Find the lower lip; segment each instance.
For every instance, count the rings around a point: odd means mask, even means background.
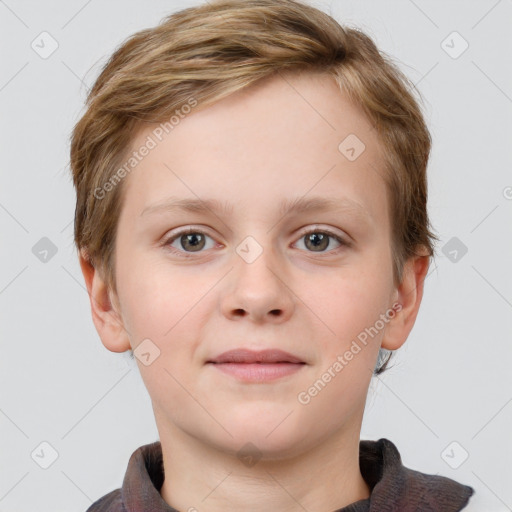
[[[300,363],[274,363],[270,364],[256,363],[209,363],[219,370],[240,380],[248,382],[258,382],[271,381],[286,376],[291,375],[299,371],[306,364]]]

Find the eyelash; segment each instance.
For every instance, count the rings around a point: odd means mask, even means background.
[[[197,254],[203,253],[205,251],[188,252],[171,247],[171,244],[182,236],[188,234],[201,234],[213,239],[212,237],[200,229],[191,227],[189,227],[173,234],[173,235],[165,239],[162,244],[165,248],[169,249],[172,253],[184,258],[189,258],[193,257]],[[325,255],[337,254],[342,248],[351,246],[351,244],[332,231],[326,228],[317,229],[311,229],[302,233],[297,240],[303,239],[307,235],[314,233],[319,233],[328,235],[330,238],[334,238],[340,245],[338,248],[326,251],[320,251],[317,253],[314,251],[306,251],[315,254],[317,254],[321,257]]]

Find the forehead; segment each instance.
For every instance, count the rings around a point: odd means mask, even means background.
[[[284,195],[295,197],[310,193],[346,196],[366,205],[372,217],[379,218],[386,206],[382,147],[375,130],[357,106],[353,105],[331,77],[322,73],[279,73],[204,108],[199,104],[169,129],[170,124],[156,124],[142,127],[133,139],[131,150],[138,150],[151,139],[153,148],[142,158],[128,178],[126,200],[141,213],[151,203],[156,203],[171,195],[198,199],[206,197],[254,208],[269,204],[262,199],[282,205]],[[162,126],[167,126],[168,133],[163,133]]]

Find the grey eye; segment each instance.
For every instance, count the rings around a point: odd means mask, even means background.
[[[332,250],[344,245],[344,243],[342,239],[335,235],[324,231],[317,230],[315,231],[311,231],[302,236],[298,241],[304,241],[304,245],[306,249],[311,252],[326,252],[327,249]],[[334,247],[329,247],[333,239],[338,245]]]
[[[179,239],[181,247],[185,250],[194,252],[199,251],[203,249],[205,245],[205,236],[200,233],[192,233],[188,234],[180,235]]]

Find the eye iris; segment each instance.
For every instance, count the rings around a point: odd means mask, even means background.
[[[203,234],[196,232],[194,233],[188,233],[181,235],[180,240],[181,245],[184,250],[195,252],[202,250],[205,245],[205,238]],[[320,232],[314,232],[304,236],[306,243],[306,247],[316,252],[324,251],[329,246],[329,239],[331,235]]]
[[[311,242],[313,245],[313,251],[321,251],[326,249],[328,245],[329,235],[324,234],[320,233],[312,233],[306,236],[306,246],[308,246],[308,242]]]
[[[181,235],[181,244],[183,249],[187,250],[191,249],[193,251],[197,251],[203,248],[205,244],[205,240],[203,235],[199,233],[193,233],[189,234]],[[188,246],[187,248],[187,244],[191,244]]]

